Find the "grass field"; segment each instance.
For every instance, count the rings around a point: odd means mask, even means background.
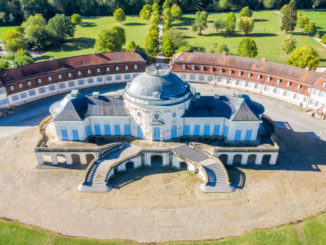
[[[8,26],[6,27],[0,27],[0,41],[2,39],[3,35],[5,32],[14,28],[16,27],[14,26]]]
[[[281,22],[281,18],[279,14],[275,12],[254,12],[253,17],[255,21],[255,26],[254,30],[248,37],[252,38],[256,41],[258,48],[258,54],[257,58],[265,57],[269,60],[284,63],[287,61],[283,56],[279,48],[281,42],[285,39],[288,34],[280,31]],[[217,33],[213,27],[213,21],[219,18],[225,19],[226,15],[225,13],[221,14],[210,14],[208,18],[208,27],[201,36],[191,30],[191,26],[195,20],[194,15],[192,14],[185,14],[183,22],[177,24],[176,27],[183,31],[187,41],[191,45],[204,47],[207,53],[211,51],[215,43],[227,45],[232,53],[236,54],[239,42],[245,37],[243,33],[237,31],[233,36],[227,36],[222,33]],[[297,47],[305,45],[309,45],[316,49],[320,53],[321,59],[321,65],[326,65],[326,49],[321,45],[310,37],[303,34],[298,30],[296,30],[293,35],[297,41]],[[308,15],[310,19],[316,23],[320,31],[326,29],[326,12],[315,12],[305,11],[301,13]],[[238,21],[240,16],[236,14]]]
[[[164,243],[168,245],[179,244],[185,245],[196,244],[204,244],[211,245],[215,244],[220,245],[258,245],[262,244],[267,245],[285,245],[314,244],[314,245],[326,243],[326,213],[317,217],[309,219],[295,225],[288,225],[273,229],[258,231],[244,235],[240,237],[227,239],[218,241],[196,242],[186,242]],[[56,244],[65,245],[63,244],[76,245],[110,244],[137,244],[134,242],[119,240],[101,240],[69,237],[60,235],[53,232],[47,231],[27,225],[23,225],[15,222],[10,221],[0,220],[0,244],[11,245],[41,245],[45,244],[49,245]]]

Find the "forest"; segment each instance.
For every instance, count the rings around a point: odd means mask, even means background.
[[[162,5],[164,0],[0,0],[0,25],[16,25],[21,23],[32,15],[41,14],[47,19],[51,18],[57,13],[69,16],[76,13],[85,16],[103,16],[112,15],[115,9],[122,8],[127,15],[138,15],[144,4],[152,4],[156,2]],[[236,11],[248,5],[252,10],[269,9],[280,9],[284,4],[288,4],[290,0],[170,0],[172,5],[175,3],[179,5],[184,13],[189,12],[201,11],[203,10],[211,12]],[[326,0],[296,0],[298,9],[309,9],[326,8]]]

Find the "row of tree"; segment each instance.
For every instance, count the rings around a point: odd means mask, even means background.
[[[47,20],[57,14],[64,14],[68,16],[77,13],[86,16],[112,15],[115,9],[122,8],[126,14],[138,14],[145,4],[152,4],[157,3],[161,6],[164,5],[164,0],[0,0],[0,24],[19,24],[30,16],[38,13],[43,15]],[[167,0],[171,6],[174,4],[178,4],[183,12],[208,11],[222,11],[239,10],[247,5],[252,9],[280,9],[284,4],[288,4],[290,0]],[[300,8],[321,8],[326,7],[326,0],[297,0],[297,6]]]

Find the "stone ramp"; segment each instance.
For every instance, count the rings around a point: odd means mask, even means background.
[[[134,157],[134,153],[135,154],[140,151],[141,148],[127,143],[124,147],[93,163],[93,164],[89,169],[84,182],[78,186],[78,190],[82,192],[107,192],[111,190],[107,183],[107,176],[109,168],[113,165],[118,161],[121,161],[121,159],[126,159],[130,156]]]
[[[228,174],[224,166],[221,161],[217,158],[209,155],[203,152],[196,149],[190,148],[188,145],[185,144],[172,148],[172,151],[178,156],[196,163],[200,164],[206,172],[207,176],[207,183],[200,186],[200,189],[205,192],[232,192],[236,189],[230,185],[229,180]]]

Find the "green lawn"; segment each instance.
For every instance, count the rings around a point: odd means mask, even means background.
[[[0,27],[0,41],[2,38],[3,34],[7,31],[12,29],[16,27],[14,26],[7,26],[5,27]]]
[[[324,11],[300,11],[298,12],[306,16],[313,22],[317,25],[318,30],[320,33],[322,35],[326,33],[326,12]]]
[[[306,220],[296,225],[288,225],[268,230],[262,230],[247,234],[240,237],[221,240],[217,241],[197,242],[179,242],[163,243],[161,244],[170,245],[178,244],[185,245],[192,244],[197,245],[201,244],[212,245],[258,245],[262,244],[267,245],[290,245],[309,244],[314,245],[326,243],[326,213],[317,217]],[[116,244],[135,244],[137,243],[124,240],[101,240],[82,238],[69,237],[60,235],[53,232],[30,226],[20,224],[16,222],[1,220],[0,218],[0,244],[9,245],[41,245],[45,244],[50,245],[55,244],[66,245],[82,245],[105,244],[111,245]]]
[[[280,15],[275,12],[267,11],[265,12],[254,12],[253,17],[255,21],[255,25],[254,32],[248,35],[256,41],[259,52],[257,58],[261,58],[265,57],[269,60],[284,63],[287,61],[283,56],[279,48],[280,43],[283,41],[288,34],[280,31],[281,19]],[[201,36],[191,30],[191,26],[195,19],[194,14],[184,14],[183,22],[176,24],[176,27],[183,31],[189,44],[195,46],[200,46],[205,48],[207,52],[211,52],[214,43],[227,45],[232,53],[236,54],[239,42],[246,36],[241,32],[237,32],[231,36],[227,36],[222,33],[217,33],[213,27],[213,21],[219,18],[225,19],[226,15],[225,13],[221,14],[210,14],[208,18],[208,27]],[[321,45],[310,37],[303,34],[298,30],[294,34],[297,41],[297,46],[309,45],[316,49],[320,54],[322,60],[321,65],[326,65],[326,49]],[[326,12],[317,12],[318,16],[311,18],[320,28],[326,28]],[[316,12],[309,12],[309,14],[313,16]],[[236,14],[238,21],[240,16]],[[306,14],[309,11],[305,11]]]
[[[94,46],[97,35],[101,30],[108,28],[116,24],[113,17],[91,17],[87,18],[83,18],[83,24],[76,27],[75,37],[71,39],[60,48],[56,49],[46,52],[43,56],[39,61],[48,60],[52,56],[57,58],[61,58],[86,54],[90,54],[94,52]],[[138,17],[127,16],[126,20],[122,26],[125,30],[126,34],[126,46],[132,40],[138,44],[144,47],[145,37],[147,34],[149,26]]]

